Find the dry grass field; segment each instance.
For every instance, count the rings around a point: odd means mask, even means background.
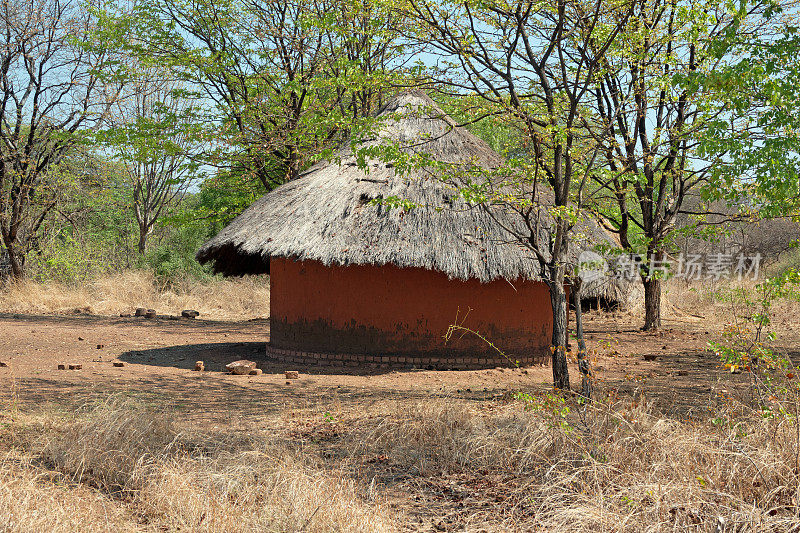
[[[268,336],[268,289],[264,280],[241,280],[162,292],[150,278],[131,273],[80,289],[29,284],[5,291],[0,304],[0,404],[0,531],[316,531],[587,531],[800,531],[800,433],[796,403],[777,398],[786,416],[765,416],[752,403],[746,374],[730,374],[707,348],[737,312],[709,287],[669,286],[665,327],[658,333],[640,333],[637,313],[588,313],[586,329],[597,377],[595,402],[587,407],[549,391],[550,369],[539,367],[456,372],[422,370],[357,372],[302,367],[300,380],[286,382],[281,363],[259,359]],[[789,300],[776,304],[778,343],[790,354],[800,338],[795,318],[800,306]],[[166,316],[191,306],[202,312],[198,321],[118,317],[138,306],[153,307]],[[264,375],[230,376],[218,371],[227,361],[243,357],[258,360]],[[82,363],[82,370],[57,371],[60,363]],[[191,371],[197,359],[205,360],[208,372]]]
[[[27,281],[6,285],[0,292],[0,312],[28,314],[72,314],[117,315],[130,312],[137,307],[153,308],[159,311],[193,309],[200,311],[204,317],[222,320],[240,320],[244,318],[265,317],[269,315],[269,291],[268,278],[252,277],[230,280],[215,280],[205,283],[190,279],[171,287],[161,286],[150,271],[127,271],[115,275],[94,280],[84,285],[67,285],[55,282],[41,283]]]

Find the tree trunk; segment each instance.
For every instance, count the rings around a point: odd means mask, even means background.
[[[578,346],[577,357],[581,374],[581,395],[587,399],[591,398],[592,389],[591,378],[591,372],[585,340],[582,322],[581,291],[582,282],[580,278],[572,284],[570,295],[575,311],[575,322],[576,338]]]
[[[140,225],[139,230],[139,238],[138,240],[137,249],[140,255],[143,256],[145,255],[147,242],[148,234],[149,233],[147,229]]]
[[[659,279],[644,277],[642,281],[644,286],[645,318],[645,322],[642,329],[646,331],[657,329],[661,327],[661,280]]]
[[[300,169],[300,159],[299,152],[296,146],[289,146],[289,155],[286,164],[287,168],[286,169],[285,181],[287,182],[292,181],[299,177]]]
[[[11,271],[12,279],[16,280],[20,280],[24,278],[24,258],[18,256],[14,245],[15,244],[6,240],[5,242],[5,246],[9,260]]]
[[[563,284],[555,282],[550,282],[549,287],[553,317],[553,325],[551,346],[552,356],[553,379],[555,388],[562,390],[570,390],[569,375],[566,356],[567,334],[567,301],[566,292]]]

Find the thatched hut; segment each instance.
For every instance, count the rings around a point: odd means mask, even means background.
[[[512,360],[526,363],[548,360],[553,315],[547,287],[537,276],[537,265],[525,248],[509,243],[509,236],[485,209],[467,205],[447,182],[421,172],[417,175],[400,175],[392,164],[372,160],[365,173],[348,146],[330,161],[319,162],[296,179],[265,195],[201,248],[196,257],[202,262],[214,261],[215,270],[230,275],[270,272],[270,356],[296,361],[354,365],[408,365],[455,368],[506,365]],[[395,142],[403,151],[424,153],[441,162],[477,164],[486,169],[498,166],[502,159],[487,144],[458,126],[421,92],[408,92],[391,99],[378,114],[385,120],[376,138],[364,141],[366,146]],[[408,210],[388,207],[372,200],[392,197],[408,200],[418,207]],[[586,225],[588,240],[608,240],[602,230]],[[481,334],[459,332],[446,340],[444,334],[453,323]],[[508,359],[487,343],[491,341],[507,355]]]

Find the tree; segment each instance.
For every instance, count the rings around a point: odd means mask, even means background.
[[[190,160],[194,146],[192,140],[197,134],[197,129],[191,122],[191,110],[184,99],[180,97],[180,86],[170,80],[167,72],[157,69],[138,70],[128,81],[123,94],[117,101],[107,120],[107,128],[100,135],[103,144],[120,164],[131,193],[132,209],[138,228],[137,250],[143,256],[147,249],[148,238],[161,218],[185,193],[197,171],[197,165]]]
[[[408,35],[418,40],[440,55],[442,69],[434,73],[440,85],[461,96],[470,95],[474,120],[489,116],[500,117],[519,131],[526,144],[528,160],[516,159],[487,179],[472,181],[470,186],[460,189],[470,201],[496,209],[509,209],[518,215],[519,227],[507,228],[512,241],[529,249],[539,266],[541,278],[548,285],[553,313],[552,356],[554,385],[562,390],[570,388],[566,357],[567,333],[567,301],[565,287],[570,269],[570,233],[578,218],[585,184],[594,166],[597,150],[587,131],[596,127],[586,108],[586,98],[594,87],[603,56],[618,36],[631,10],[625,2],[556,0],[553,4],[527,1],[506,2],[477,0],[433,2],[425,0],[409,0],[404,11]]]
[[[0,4],[0,29],[3,41],[0,47],[0,233],[10,263],[12,276],[18,279],[24,276],[25,257],[36,233],[49,211],[55,206],[58,184],[52,172],[72,148],[83,139],[85,131],[97,126],[106,114],[118,91],[101,73],[111,64],[111,54],[101,46],[91,46],[96,20],[85,8],[68,0],[3,0]]]
[[[122,23],[129,35],[127,48],[144,63],[171,69],[185,84],[185,97],[193,98],[200,112],[196,121],[205,125],[209,148],[202,163],[215,166],[221,173],[249,175],[268,190],[287,180],[296,178],[301,170],[340,143],[360,117],[369,116],[385,90],[400,47],[387,30],[388,14],[372,3],[358,0],[269,0],[265,1],[213,0],[159,0],[139,4]]]
[[[766,7],[762,26],[769,23],[771,31],[759,31],[746,35],[741,46],[749,52],[743,57],[739,57],[713,72],[707,72],[698,78],[698,84],[708,91],[727,95],[729,112],[710,123],[699,139],[699,150],[706,155],[726,154],[713,169],[713,187],[703,191],[705,200],[725,200],[730,204],[744,206],[748,212],[767,218],[782,217],[797,217],[800,212],[800,116],[800,66],[796,58],[800,55],[800,16],[796,6],[782,2]]]
[[[644,286],[645,314],[643,330],[659,328],[661,324],[661,287],[668,247],[677,217],[684,209],[688,196],[703,188],[721,190],[719,180],[713,179],[718,169],[726,165],[730,145],[720,150],[701,149],[709,127],[728,129],[731,113],[749,113],[749,108],[734,109],[731,104],[739,95],[723,85],[699,82],[707,75],[728,65],[743,54],[750,55],[746,44],[754,34],[765,30],[763,13],[771,3],[758,1],[747,4],[720,3],[703,0],[646,0],[634,4],[634,15],[628,19],[618,40],[603,58],[602,75],[593,91],[595,111],[606,125],[596,140],[602,147],[607,170],[594,176],[599,193],[596,212],[605,219],[607,229],[618,234],[623,248],[641,259],[640,274]],[[741,142],[745,133],[741,128],[733,132],[732,144]]]

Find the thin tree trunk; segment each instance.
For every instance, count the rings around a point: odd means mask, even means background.
[[[300,159],[298,149],[294,146],[289,146],[289,156],[287,160],[287,167],[286,171],[285,180],[287,182],[291,181],[299,177],[300,169]]]
[[[551,346],[552,354],[552,362],[554,386],[558,389],[563,390],[570,390],[569,375],[566,356],[567,334],[567,301],[566,292],[563,284],[555,282],[549,282],[549,286],[553,316],[553,325]]]
[[[590,362],[588,356],[582,321],[581,294],[582,286],[582,282],[579,277],[572,285],[570,295],[575,311],[575,322],[576,337],[578,348],[577,357],[581,374],[581,395],[590,400],[592,391]]]
[[[148,234],[148,230],[140,225],[139,230],[139,237],[137,247],[137,249],[140,255],[145,256]]]
[[[657,329],[661,327],[661,280],[659,279],[644,277],[642,281],[644,286],[645,318],[645,322],[642,329],[646,331]]]
[[[11,275],[14,280],[20,280],[24,278],[24,259],[19,257],[18,256],[15,248],[14,243],[6,241],[5,246],[8,255],[11,268]]]

